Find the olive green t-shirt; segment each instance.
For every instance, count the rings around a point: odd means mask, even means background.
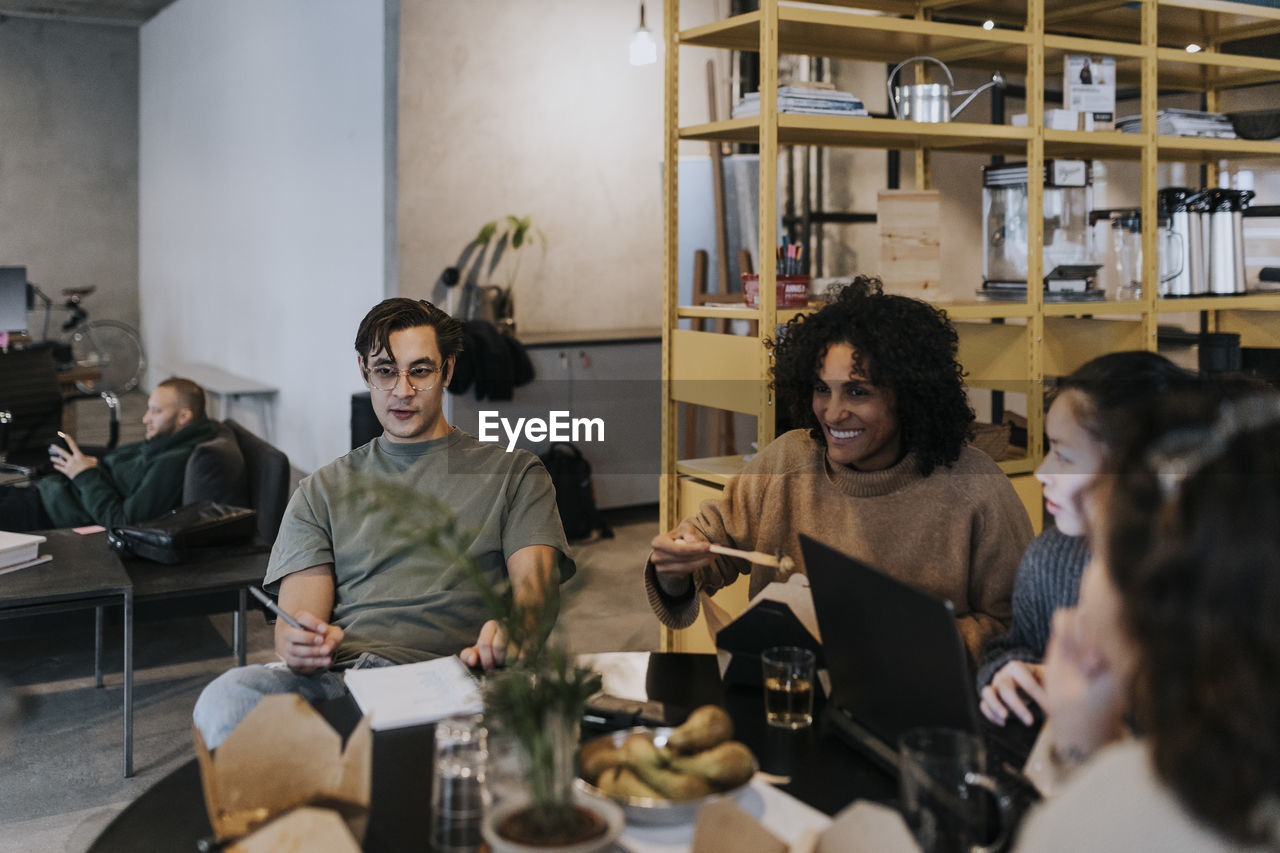
[[[345,637],[334,658],[338,664],[370,651],[401,664],[454,654],[473,643],[488,616],[474,581],[455,566],[445,565],[423,546],[383,534],[387,516],[353,509],[346,496],[355,475],[385,476],[442,500],[458,516],[458,529],[477,531],[467,549],[493,585],[506,579],[506,561],[514,552],[531,545],[549,545],[559,552],[559,579],[562,583],[576,571],[563,532],[551,479],[538,458],[526,451],[507,452],[501,445],[480,442],[455,428],[448,436],[427,442],[400,444],[379,437],[304,478],[292,497],[272,551],[264,585],[276,592],[283,576],[317,565],[334,564],[337,597],[330,621],[343,629]]]

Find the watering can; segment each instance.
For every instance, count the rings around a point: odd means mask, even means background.
[[[951,72],[944,63],[935,58],[927,56],[916,56],[905,60],[897,65],[890,74],[887,83],[890,104],[895,118],[934,123],[948,122],[958,114],[983,91],[993,86],[1004,87],[1005,81],[1001,72],[996,72],[990,81],[975,89],[955,92],[956,95],[969,95],[955,110],[950,110],[950,99],[954,82]],[[940,66],[948,78],[948,84],[934,83],[894,86],[895,77],[903,66],[916,61],[933,62]]]

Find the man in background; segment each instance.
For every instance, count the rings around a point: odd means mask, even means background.
[[[0,530],[19,531],[73,527],[97,524],[108,528],[145,521],[159,516],[181,504],[187,460],[195,446],[214,437],[218,426],[205,415],[205,391],[196,383],[184,378],[170,378],[160,383],[150,395],[143,419],[146,440],[117,447],[100,458],[85,454],[73,437],[64,436],[67,446],[51,445],[50,454],[56,474],[41,478],[32,486],[8,486],[0,489]]]

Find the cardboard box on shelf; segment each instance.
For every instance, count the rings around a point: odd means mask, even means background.
[[[938,190],[880,190],[877,196],[877,218],[880,240],[880,275],[887,292],[936,301],[943,296],[941,291],[942,265],[940,252],[941,232],[941,196]]]
[[[368,717],[362,718],[342,748],[342,737],[299,695],[287,694],[266,697],[212,753],[196,728],[193,734],[209,819],[219,842],[240,837],[244,844],[255,836],[242,837],[259,828],[276,833],[264,823],[301,806],[319,806],[329,815],[340,814],[355,846],[363,839],[367,823],[371,789],[372,735]],[[290,829],[310,835],[314,816],[291,817]]]

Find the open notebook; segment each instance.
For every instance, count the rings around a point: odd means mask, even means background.
[[[450,656],[419,663],[345,671],[344,676],[345,684],[365,714],[371,716],[371,727],[375,730],[391,729],[432,723],[454,715],[479,713],[484,709],[478,683],[458,657]]]

